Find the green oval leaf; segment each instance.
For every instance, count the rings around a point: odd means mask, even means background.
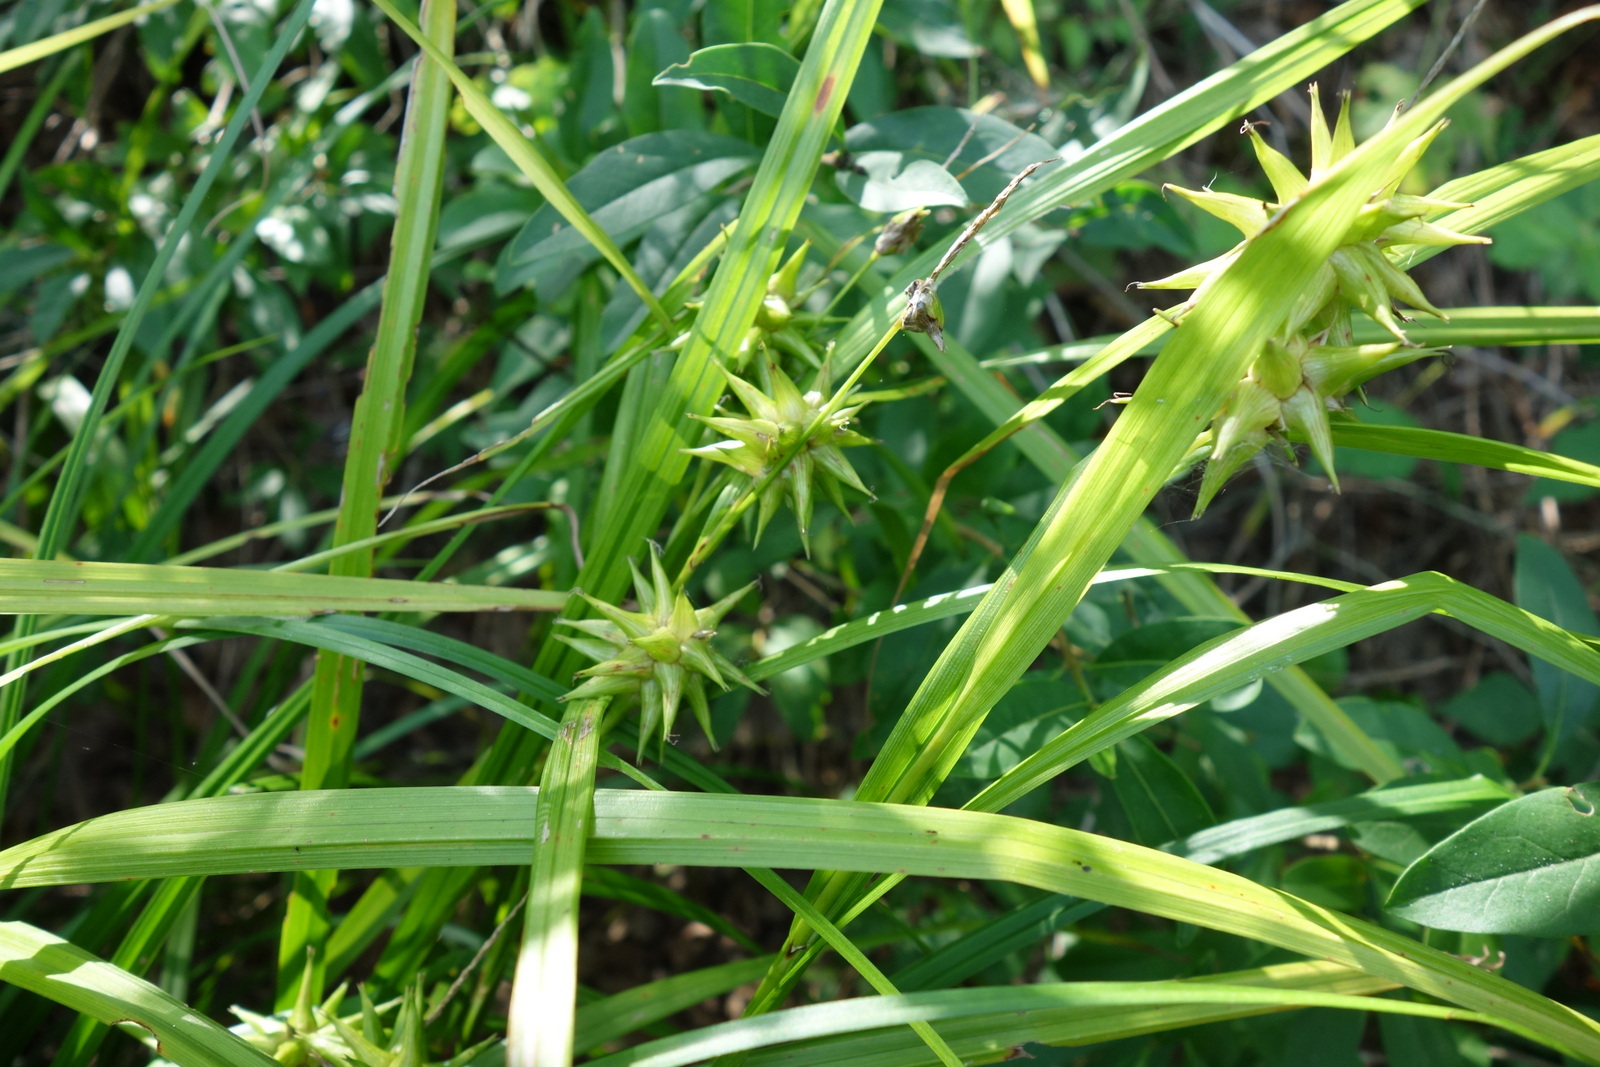
[[[1518,537],[1514,577],[1515,598],[1518,606],[1577,634],[1600,635],[1600,621],[1590,606],[1582,584],[1558,551],[1530,534]],[[1600,686],[1589,680],[1581,679],[1541,659],[1533,659],[1530,664],[1545,719],[1549,745],[1557,746],[1581,727],[1592,722],[1600,699]]]
[[[799,61],[781,48],[761,41],[716,45],[695,51],[686,62],[674,64],[653,79],[653,84],[659,86],[678,86],[726,93],[734,99],[766,115],[778,118],[800,67]]]
[[[1600,929],[1600,783],[1546,789],[1498,807],[1444,840],[1410,866],[1392,890],[1386,905],[1392,914],[1428,926],[1465,932],[1526,934],[1553,938],[1584,934]]]
[[[728,180],[753,168],[758,160],[758,148],[735,138],[693,130],[678,130],[667,133],[652,133],[633,138],[599,154],[566,183],[575,199],[612,240],[622,245],[638,237],[652,222],[696,198],[708,195]],[[534,213],[517,236],[508,244],[499,264],[496,283],[502,291],[543,277],[569,279],[600,255],[586,237],[562,218],[555,208],[547,204]]]
[[[869,212],[896,212],[915,208],[941,205],[964,206],[968,198],[961,184],[941,165],[926,159],[908,159],[903,153],[895,151],[873,151],[852,157],[855,170],[839,169],[835,175],[836,184],[843,193]]]

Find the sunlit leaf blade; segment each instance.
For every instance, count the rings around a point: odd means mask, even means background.
[[[1002,1017],[941,1020],[940,1029],[957,1051],[974,1062],[1002,1060],[1024,1043],[1071,1046],[1134,1036],[1250,1015],[1273,1009],[1217,1005],[1155,1005],[1120,1008],[1107,1006],[1018,1013]],[[919,1067],[927,1062],[925,1053],[911,1044],[915,1040],[903,1030],[881,1030],[787,1045],[752,1053],[745,1062],[752,1067],[830,1067],[843,1063],[869,1063],[879,1067]],[[1303,990],[1360,995],[1380,992],[1390,984],[1331,964],[1309,962],[1273,966],[1251,971],[1225,973],[1186,981],[1265,986],[1292,995],[1292,991]]]
[[[155,986],[80,949],[69,942],[24,922],[0,922],[0,980],[50,999],[107,1024],[130,1023],[134,1032],[142,1030],[157,1042],[160,1054],[182,1067],[272,1067],[275,1061]]]
[[[1600,467],[1556,454],[1540,451],[1512,443],[1442,431],[1400,426],[1388,426],[1347,421],[1333,421],[1331,425],[1334,443],[1341,446],[1392,454],[1474,465],[1590,486],[1600,486]]]
[[[1163,1013],[1177,1026],[1264,1011],[1316,1006],[1437,1018],[1474,1019],[1473,1013],[1414,1002],[1328,992],[1309,988],[1227,984],[1219,977],[1171,982],[1088,982],[969,988],[844,1000],[792,1009],[767,1016],[708,1026],[685,1035],[653,1041],[594,1061],[597,1067],[677,1067],[722,1055],[917,1022],[938,1022],[941,1035],[963,1020],[986,1028],[986,1040],[954,1043],[966,1063],[975,1055],[1001,1053],[1029,1042],[1072,1046],[1159,1029]],[[824,1046],[843,1063],[850,1062],[836,1046]],[[1181,1005],[1190,1011],[1160,1012]]]
[[[564,605],[568,595],[562,592],[382,579],[213,568],[111,563],[77,563],[36,560],[0,560],[0,613],[15,614],[167,615],[188,617],[249,614],[276,616],[316,615],[335,611],[556,611]]]
[[[586,848],[592,827],[592,795],[601,735],[600,725],[610,698],[573,701],[549,753],[539,792],[526,918],[508,1010],[507,1067],[534,1067],[541,1064],[566,1064],[572,1059],[577,986],[578,910]]]
[[[152,0],[146,3],[91,21],[70,30],[0,52],[0,74],[9,71],[83,43],[156,12],[171,6],[178,0]]]
[[[1458,345],[1492,346],[1496,345],[1581,344],[1600,343],[1600,319],[1592,308],[1560,306],[1486,307],[1444,308],[1449,320],[1420,319],[1407,325],[1407,332],[1416,344],[1427,347]],[[1382,341],[1386,335],[1377,324],[1364,320],[1353,325],[1356,344]]]
[[[1514,983],[1387,929],[1322,908],[1237,875],[1109,838],[1013,817],[933,808],[776,797],[737,797],[602,789],[595,792],[595,831],[587,852],[592,863],[672,863],[696,866],[759,865],[1008,881],[1112,904],[1243,936],[1363,971],[1493,1017],[1493,1023],[1585,1060],[1600,1061],[1600,1024]],[[0,884],[13,888],[122,878],[293,869],[514,863],[533,838],[537,792],[526,788],[457,787],[241,795],[127,810],[48,834],[0,853]]]
[[[1056,774],[1127,737],[1213,697],[1318,654],[1388,630],[1438,610],[1584,678],[1600,682],[1600,651],[1575,634],[1445,575],[1429,572],[1382,584],[1288,612],[1205,643],[1104,704],[1064,732],[1038,748],[969,803],[974,809],[998,811]]]

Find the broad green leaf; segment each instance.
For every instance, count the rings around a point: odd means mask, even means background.
[[[652,83],[657,72],[688,59],[690,53],[681,31],[667,11],[659,8],[636,10],[626,50],[626,67],[623,112],[631,136],[662,130],[701,129],[706,122],[700,96],[694,92],[670,88],[658,88]]]
[[[76,947],[69,942],[24,922],[0,922],[0,980],[47,998],[110,1025],[127,1024],[129,1031],[154,1037],[164,1058],[183,1067],[272,1067],[274,1060],[155,986]]]
[[[710,196],[727,182],[756,166],[758,150],[741,140],[695,129],[639,135],[599,154],[567,182],[571,195],[616,244],[626,244],[640,235],[653,222],[693,200]],[[531,281],[550,280],[563,285],[600,255],[582,231],[564,223],[556,207],[547,204],[535,213],[502,252],[495,283],[503,291]]]
[[[1430,927],[1471,932],[1514,933],[1546,937],[1588,936],[1600,928],[1600,785],[1594,782],[1546,789],[1509,802],[1484,815],[1438,844],[1408,868],[1389,895],[1386,907],[1393,914]]]
[[[37,560],[0,560],[0,614],[172,615],[188,617],[247,614],[297,616],[344,611],[556,611],[565,604],[568,594],[552,591],[217,568],[108,563],[79,563]]]
[[[6,295],[26,285],[39,276],[73,259],[76,254],[73,250],[63,245],[51,243],[42,243],[22,247],[7,243],[0,264],[0,295]]]
[[[883,29],[893,37],[908,45],[916,52],[926,56],[959,59],[975,57],[982,51],[968,34],[961,11],[953,0],[893,0],[886,4],[880,18]]]
[[[760,0],[707,0],[700,15],[702,39],[710,45],[756,41],[776,45],[784,43],[781,28],[782,9]]]
[[[835,172],[835,182],[844,194],[867,211],[885,213],[942,205],[964,206],[967,202],[967,194],[961,185],[939,164],[923,159],[907,160],[902,153],[893,151],[872,151],[853,156],[851,169],[841,169]]]
[[[1215,818],[1197,788],[1176,764],[1145,737],[1138,736],[1118,744],[1117,773],[1111,784],[1116,797],[1132,825],[1135,841],[1153,846],[1184,837],[1215,823]]]
[[[907,162],[920,161],[930,163],[951,175],[962,175],[958,180],[966,192],[965,202],[988,203],[1027,165],[1059,155],[1057,148],[1044,138],[1021,129],[999,117],[956,108],[929,106],[897,111],[850,128],[846,134],[846,147],[854,157],[883,152],[899,153]]]
[[[1324,909],[1234,874],[1127,843],[1025,819],[944,809],[782,797],[740,797],[601,789],[594,792],[594,830],[587,857],[597,863],[673,863],[698,866],[754,865],[1002,880],[1112,904],[1261,941],[1402,984],[1485,1016],[1487,1021],[1584,1060],[1600,1061],[1600,1023],[1457,958],[1382,927]],[[0,883],[12,887],[200,873],[427,865],[491,865],[518,862],[535,836],[536,790],[511,787],[454,787],[239,795],[122,811],[33,839],[0,853]]]
[[[1008,771],[1045,741],[1061,732],[1084,715],[1089,707],[1087,697],[1064,671],[1030,671],[1000,700],[951,774],[956,777],[993,779]]]
[[[652,84],[722,92],[757,111],[773,117],[779,116],[800,68],[799,62],[786,50],[761,41],[745,41],[740,43],[719,44],[697,50],[685,62],[673,64],[655,76]]]
[[[1514,580],[1517,605],[1574,633],[1593,636],[1600,635],[1600,623],[1581,584],[1559,552],[1540,539],[1526,534],[1518,536]],[[1535,685],[1544,713],[1548,745],[1551,751],[1592,720],[1600,699],[1600,684],[1575,676],[1537,658],[1532,664]]]
[[[1458,694],[1438,707],[1439,714],[1458,723],[1483,740],[1497,747],[1508,747],[1526,740],[1539,730],[1542,716],[1538,699],[1520,680],[1506,672],[1491,672],[1483,676],[1469,689]]]

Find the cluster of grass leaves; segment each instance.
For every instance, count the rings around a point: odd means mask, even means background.
[[[696,1062],[963,1063],[1025,1054],[1055,1062],[1340,1060],[1379,1042],[1393,1062],[1484,1062],[1489,1042],[1600,1063],[1592,999],[1551,978],[1594,930],[1600,625],[1563,556],[1533,536],[1518,541],[1514,602],[1437,572],[1361,586],[1313,574],[1190,562],[1144,515],[1156,493],[1204,457],[1202,432],[1413,138],[1540,46],[1590,32],[1593,8],[1547,23],[1420,99],[1320,171],[1181,309],[1153,315],[1119,336],[1047,344],[1040,323],[1065,324],[1064,280],[1093,283],[1125,253],[1205,258],[1216,236],[1158,198],[1151,176],[1422,7],[1421,0],[1352,0],[1139,113],[1152,62],[1135,5],[1094,18],[1027,2],[673,0],[621,6],[230,5],[161,0],[120,11],[42,0],[0,18],[0,69],[25,72],[33,101],[0,165],[9,228],[0,245],[9,444],[0,609],[16,616],[0,691],[1,888],[0,1059],[71,1064],[144,1054],[115,1027],[176,1064]],[[1339,690],[1340,650],[1435,614],[1528,653],[1525,675],[1489,674],[1441,707]],[[1600,172],[1600,143],[1592,136],[1442,177],[1428,220],[1461,233],[1514,233],[1505,264],[1529,267],[1527,213],[1565,211]],[[1600,467],[1516,444],[1360,418],[1332,422],[1340,454],[1440,460],[1538,476],[1569,494],[1600,488]],[[606,900],[710,928],[729,958],[605,992],[579,982],[609,965],[591,921]],[[1597,341],[1592,308],[1448,307],[1448,320],[1407,326],[1414,344],[1533,346]],[[70,713],[176,766],[164,792],[106,783],[75,809],[49,795],[54,777],[91,774],[61,740]],[[1329,599],[1256,620],[1215,584],[1223,571],[1329,588]],[[848,764],[809,781],[773,773],[757,724]],[[697,460],[738,419],[780,419],[732,467]],[[702,670],[683,719],[632,713],[633,676],[650,702]],[[695,1028],[677,1013],[742,987],[743,1019]],[[1153,354],[1134,394],[1108,410],[1108,373]],[[751,899],[792,925],[755,938],[734,916]],[[691,866],[721,872],[718,894],[699,897],[666,873]],[[979,233],[962,229],[1032,164],[1040,164]],[[914,241],[877,241],[886,223],[928,209]],[[767,692],[697,698],[734,680],[724,655]],[[943,334],[905,297],[938,286]],[[1418,242],[1384,251],[1406,270],[1441,250]],[[578,693],[574,673],[616,653]],[[814,872],[802,892],[773,869]]]

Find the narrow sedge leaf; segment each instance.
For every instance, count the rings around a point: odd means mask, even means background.
[[[1600,653],[1585,639],[1515,606],[1441,574],[1429,572],[1350,593],[1277,616],[1203,644],[1100,707],[1031,754],[967,804],[975,810],[998,811],[1066,769],[1125,738],[1211,698],[1319,654],[1386,631],[1437,610],[1590,681],[1600,681]]]
[[[82,563],[36,560],[0,560],[0,613],[15,614],[165,615],[194,617],[251,614],[273,616],[300,616],[342,611],[557,611],[565,604],[568,595],[562,592],[369,578],[196,567],[109,563]]]
[[[968,1025],[958,1031],[968,1040],[955,1045],[957,1062],[981,1062],[1027,1044],[1075,1045],[1264,1011],[1319,1007],[1476,1022],[1487,1018],[1470,1012],[1410,1001],[1270,985],[1231,985],[1222,974],[1204,980],[1058,983],[954,989],[846,1000],[791,1009],[768,1016],[707,1026],[687,1034],[656,1040],[591,1062],[597,1067],[677,1067],[725,1055],[803,1041],[812,1047],[776,1050],[773,1061],[788,1063],[808,1052],[831,1052],[834,1064],[863,1062],[831,1044],[816,1044],[818,1039],[900,1025],[939,1022],[941,1034],[962,1021],[988,1027],[988,1041],[975,1040],[980,1027]],[[1131,1008],[1168,1008],[1180,1006],[1203,1009],[1165,1013],[1170,1022],[1164,1026],[1126,1011]],[[1103,1016],[1113,1016],[1125,1029],[1107,1032]]]
[[[107,1024],[128,1023],[133,1031],[154,1038],[164,1058],[183,1067],[213,1067],[222,1063],[234,1067],[274,1067],[274,1060],[156,986],[82,950],[71,943],[29,924],[16,921],[0,923],[0,981],[26,990]]]
[[[1333,443],[1340,446],[1397,455],[1482,466],[1600,488],[1600,466],[1511,443],[1436,430],[1368,424],[1342,419],[1331,423]]]
[[[211,155],[165,236],[124,318],[99,373],[90,401],[68,449],[41,526],[36,557],[52,561],[67,547],[86,489],[91,452],[101,430],[101,421],[132,345],[172,262],[212,185],[229,161],[234,147],[278,68],[312,13],[313,0],[301,0],[280,24],[278,39],[251,76],[251,88],[243,94],[227,126],[212,148]],[[12,684],[0,696],[0,730],[9,730],[16,722],[26,698],[26,684]],[[4,806],[11,770],[10,759],[0,759],[0,811]],[[33,630],[32,620],[22,619],[13,630],[18,637],[26,637]],[[8,668],[20,666],[25,657],[10,657]]]
[[[376,335],[366,362],[361,394],[353,409],[339,505],[332,541],[335,548],[368,541],[377,534],[379,500],[398,459],[407,387],[414,361],[417,331],[426,298],[442,190],[450,92],[448,79],[438,63],[424,56],[413,69],[394,180],[396,213]],[[360,661],[332,654],[317,657],[300,780],[301,788],[341,787],[348,784],[361,717],[364,674]],[[322,949],[332,923],[325,906],[337,875],[330,871],[299,877],[291,894],[279,944],[278,1008],[293,1004],[302,978],[311,982],[310,996],[321,998],[326,954]],[[419,15],[427,39],[446,54],[453,49],[457,8],[454,0],[423,0]],[[369,547],[341,554],[330,560],[331,575],[366,578],[372,574],[375,552]]]
[[[1083,1045],[1254,1015],[1273,1009],[1237,1004],[1154,1005],[1117,1007],[1107,1005],[1021,1011],[1000,1016],[977,1016],[941,1020],[940,1027],[958,1053],[972,1063],[999,1062],[1015,1058],[1015,1049],[1029,1042],[1050,1045]],[[842,1063],[893,1065],[914,1064],[912,1038],[901,1029],[875,1031],[789,1045],[751,1054],[745,1061],[750,1067],[833,1067]],[[1284,993],[1294,990],[1361,995],[1382,992],[1387,983],[1335,965],[1305,962],[1218,974],[1182,981],[1269,987]]]
[[[591,830],[595,772],[600,751],[601,726],[608,700],[581,700],[571,705],[550,750],[542,780],[534,823],[534,850],[525,923],[508,1012],[507,1067],[570,1064],[572,1057],[577,988],[578,910],[586,848]]]
[[[152,1],[89,22],[79,27],[13,48],[0,53],[0,74],[32,63],[51,55],[71,48],[173,5],[178,0],[150,0]]]
[[[1326,909],[1228,872],[1142,847],[1059,826],[993,814],[804,798],[727,796],[603,789],[594,793],[594,824],[586,858],[595,863],[772,866],[1006,881],[1103,902],[1264,942],[1404,985],[1487,1017],[1494,1024],[1587,1062],[1600,1062],[1600,1024],[1541,995],[1391,930]],[[240,795],[124,811],[43,836],[0,853],[0,877],[12,888],[144,876],[299,869],[308,866],[411,866],[423,862],[474,866],[513,862],[536,836],[537,793],[527,788],[456,787]]]

